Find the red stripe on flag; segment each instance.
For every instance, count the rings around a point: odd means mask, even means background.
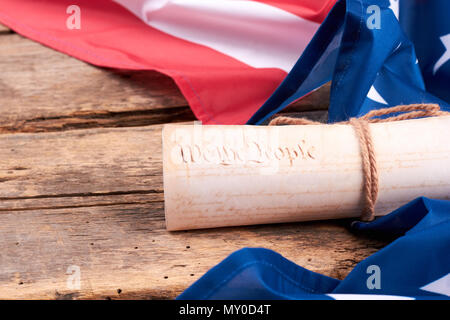
[[[281,1],[273,0],[256,0],[292,13],[296,15],[314,22],[318,23],[322,23],[330,11],[337,1],[338,0],[285,0]]]
[[[49,0],[2,0],[0,11],[0,21],[19,33],[57,50],[98,66],[137,70],[156,70],[172,77],[180,88],[198,119],[204,123],[239,124],[244,123],[264,102],[276,88],[286,74],[278,69],[258,69],[250,67],[239,61],[209,48],[174,37],[148,26],[121,6],[108,0],[77,0],[77,4],[81,9],[81,30],[70,30],[66,28],[67,13],[66,8],[74,2],[70,0],[53,1]]]

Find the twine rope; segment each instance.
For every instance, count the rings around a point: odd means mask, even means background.
[[[450,112],[442,111],[439,105],[435,104],[412,104],[410,105],[401,105],[393,107],[374,110],[359,118],[351,118],[349,121],[339,122],[339,124],[350,124],[354,129],[358,138],[360,147],[362,161],[363,181],[364,207],[360,219],[363,221],[372,221],[375,216],[375,206],[378,195],[379,185],[379,180],[374,146],[369,123],[379,123],[390,122],[428,117],[449,116]],[[269,126],[278,125],[323,125],[323,123],[302,118],[296,118],[280,116],[270,121]],[[391,115],[386,118],[379,118],[387,115]]]

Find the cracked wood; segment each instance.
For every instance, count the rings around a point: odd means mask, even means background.
[[[97,68],[23,38],[17,34],[2,34],[0,38],[0,64],[2,72],[0,74],[0,104],[3,108],[0,120],[0,133],[65,131],[63,130],[106,127],[126,127],[195,120],[194,116],[173,80],[159,73],[151,71],[136,71],[116,70]],[[287,108],[284,112],[294,112],[304,110],[324,110],[328,108],[329,85],[327,85]]]
[[[134,71],[114,70],[97,68],[31,41],[27,40],[16,34],[0,35],[0,63],[2,71],[0,75],[0,105],[4,106],[0,120],[0,133],[55,131],[83,128],[104,127],[139,126],[150,124],[178,121],[194,120],[195,118],[175,84],[171,79],[159,73],[148,71]]]

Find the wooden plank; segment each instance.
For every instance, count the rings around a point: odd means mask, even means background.
[[[3,246],[0,255],[0,298],[42,298],[57,299],[106,298],[173,298],[209,269],[235,250],[245,247],[264,247],[275,250],[304,267],[341,279],[360,261],[383,246],[384,242],[355,236],[347,231],[343,221],[258,226],[177,232],[166,232],[164,223],[161,148],[161,125],[144,127],[93,129],[48,133],[0,135],[0,242]],[[81,289],[72,289],[67,286],[67,269],[74,265],[81,268]]]
[[[133,129],[119,128],[115,130],[100,129],[68,131],[63,133],[0,135],[1,144],[0,149],[0,181],[1,209],[24,209],[17,204],[28,205],[32,207],[39,203],[39,207],[65,203],[72,197],[79,198],[72,202],[79,205],[84,204],[92,205],[92,201],[98,201],[97,196],[121,196],[123,192],[140,196],[144,191],[151,194],[162,193],[161,126],[150,126]]]
[[[295,262],[314,271],[342,279],[353,268],[355,264],[384,245],[373,240],[358,238],[348,233],[343,226],[336,223],[312,223],[205,230],[182,233],[169,233],[164,229],[163,204],[159,202],[154,204],[95,207],[70,209],[40,210],[6,213],[0,215],[2,226],[1,237],[3,245],[0,279],[1,287],[0,298],[54,299],[67,298],[87,299],[122,298],[153,298],[157,299],[174,298],[209,269],[235,250],[245,247],[263,247],[275,250]],[[79,266],[81,273],[81,289],[75,290],[67,287],[67,270],[72,265]]]
[[[150,71],[125,71],[97,68],[14,34],[0,36],[0,70],[0,105],[3,106],[0,121],[0,133],[31,132],[46,132],[88,128],[140,126],[178,121],[187,121],[196,119],[172,79],[159,73]],[[329,84],[290,106],[285,112],[295,112],[307,110],[324,110],[328,108]]]
[[[0,36],[0,69],[0,103],[3,107],[0,122],[0,133],[55,131],[91,127],[106,127],[139,126],[157,123],[192,120],[196,119],[172,79],[159,73],[150,71],[123,71],[97,68],[26,39],[16,34]]]

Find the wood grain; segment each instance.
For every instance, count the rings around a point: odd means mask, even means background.
[[[227,228],[184,232],[167,232],[164,225],[161,150],[161,125],[147,127],[95,129],[48,133],[0,135],[0,226],[0,240],[2,247],[0,254],[0,298],[46,298],[50,299],[113,298],[174,298],[201,275],[232,252],[243,247],[264,247],[278,251],[289,259],[312,270],[341,279],[361,260],[382,247],[385,243],[355,236],[347,231],[344,221]],[[72,265],[79,266],[81,271],[81,290],[72,290],[67,287],[67,268]]]
[[[16,34],[0,36],[0,66],[2,71],[0,75],[0,105],[4,106],[0,120],[0,133],[55,131],[83,128],[104,127],[139,126],[157,123],[192,120],[196,119],[172,79],[159,73],[150,71],[123,71],[97,68],[31,41],[27,40]]]
[[[46,132],[88,128],[141,126],[162,123],[194,120],[195,117],[181,93],[171,78],[153,71],[125,71],[97,68],[28,40],[16,34],[6,34],[0,37],[0,69],[0,105],[3,106],[0,121],[0,133],[33,132]],[[285,112],[295,112],[307,110],[324,110],[328,109],[329,84],[287,108]]]
[[[384,242],[358,237],[348,232],[343,221],[257,226],[167,233],[164,223],[161,147],[161,123],[194,120],[193,115],[183,97],[171,79],[155,72],[114,71],[91,66],[9,32],[7,28],[0,28],[0,105],[2,109],[0,120],[0,134],[0,145],[0,259],[0,298],[57,299],[84,299],[174,298],[209,269],[235,250],[248,246],[274,249],[304,267],[341,279],[360,261],[383,246]],[[328,109],[329,88],[329,84],[286,109],[286,112]],[[81,269],[81,289],[76,291],[67,287],[67,268],[73,264]],[[324,120],[326,116],[321,110],[307,114],[314,119]]]

